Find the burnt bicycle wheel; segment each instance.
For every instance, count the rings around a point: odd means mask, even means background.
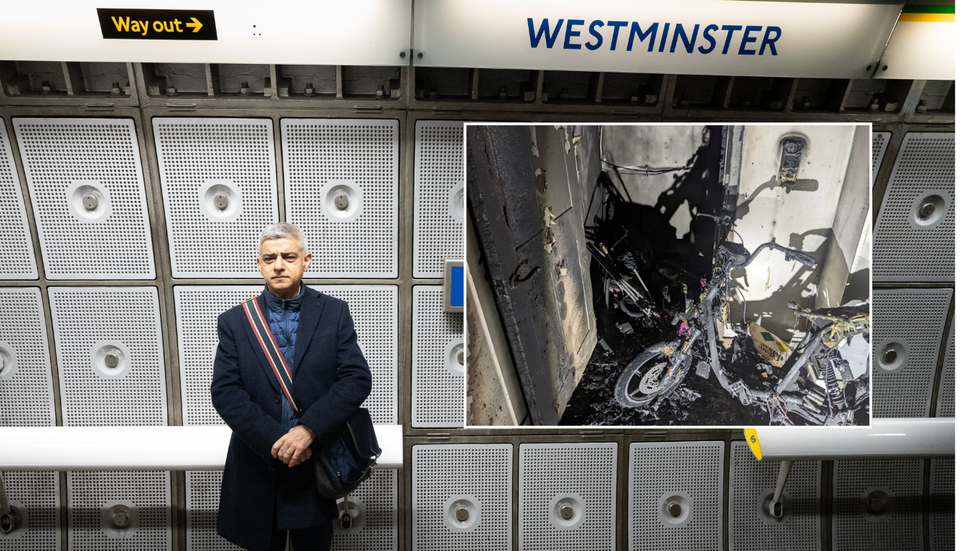
[[[681,343],[675,342],[663,342],[657,343],[640,352],[630,363],[619,377],[615,391],[616,398],[619,404],[625,407],[640,407],[649,404],[659,397],[668,395],[676,389],[687,372],[692,360],[689,355],[684,362],[675,372],[671,373],[669,368],[673,360],[672,355]]]

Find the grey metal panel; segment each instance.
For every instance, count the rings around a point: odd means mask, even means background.
[[[330,548],[335,551],[397,551],[398,545],[397,470],[391,469],[377,470],[356,490],[350,494],[348,506],[353,518],[353,523],[350,529],[342,528],[339,519],[334,521],[334,536]],[[342,498],[338,503],[338,508],[342,510]]]
[[[556,549],[594,551],[615,549],[616,493],[618,444],[614,443],[557,443],[520,445],[519,489],[519,549],[549,551]],[[561,508],[568,506],[573,512],[568,520],[561,515]]]
[[[940,382],[937,404],[936,417],[955,417],[955,320],[951,325],[945,348],[945,353]]]
[[[55,409],[47,333],[40,289],[33,288],[0,288],[0,347],[0,426],[55,426]]]
[[[819,461],[794,461],[782,497],[784,514],[779,520],[768,514],[767,504],[772,498],[780,467],[780,461],[758,461],[752,454],[746,442],[733,442],[731,450],[731,466],[729,488],[729,551],[818,551],[822,549],[821,541],[819,491],[821,478]]]
[[[170,551],[172,547],[170,472],[126,471],[119,472],[95,471],[68,471],[68,539],[70,551],[103,551],[109,549],[124,551]],[[111,517],[120,507],[129,515],[129,524],[121,528],[114,527]]]
[[[953,133],[929,133],[911,132],[906,134],[890,177],[874,229],[873,240],[873,276],[876,281],[953,281],[955,265],[954,239],[955,235],[955,138]],[[935,205],[928,217],[919,208],[927,202]]]
[[[371,411],[372,421],[377,424],[396,424],[398,408],[397,381],[397,314],[398,310],[397,285],[317,285],[312,288],[348,303],[358,337],[358,343],[371,370],[372,378],[372,390],[363,406]]]
[[[308,273],[309,277],[397,278],[398,254],[398,145],[399,133],[398,120],[347,119],[282,119],[281,125],[286,201],[286,220],[304,228],[308,236],[308,246],[314,257]],[[341,193],[349,199],[344,209],[336,207],[335,196]]]
[[[413,287],[412,362],[412,426],[417,428],[430,427],[462,427],[465,421],[463,365],[457,359],[463,352],[463,324],[462,313],[448,313],[443,310],[443,290],[441,286],[420,286]]]
[[[866,460],[836,461],[834,467],[833,544],[834,551],[920,551],[924,545],[922,518],[923,474],[924,460]],[[878,513],[871,512],[873,503],[876,499],[884,503],[884,508]]]
[[[877,178],[884,152],[891,138],[892,134],[891,132],[874,132],[872,135],[872,159],[873,169],[872,182],[874,182]]]
[[[155,117],[152,121],[166,216],[172,272],[174,278],[192,278],[260,277],[255,261],[259,234],[268,225],[279,221],[275,154],[272,120],[256,118],[173,118]],[[215,205],[214,196],[222,192],[229,200],[223,211]]]
[[[62,531],[60,514],[61,500],[58,488],[58,472],[41,472],[9,471],[0,473],[5,485],[8,501],[15,514],[24,524],[8,534],[0,533],[0,551],[28,551],[45,550],[60,551],[62,547]]]
[[[463,121],[417,121],[415,131],[413,229],[413,276],[417,278],[443,278],[445,259],[462,259],[464,254],[463,222],[465,215],[465,196],[463,150]]]
[[[186,551],[234,551],[242,549],[223,538],[216,533],[217,516],[223,471],[186,471],[185,476],[186,520]]]
[[[64,426],[167,425],[167,418],[161,325],[157,289],[153,287],[48,287],[48,293],[51,306],[60,379],[62,417]],[[119,363],[113,368],[106,363],[109,355],[115,355]]]
[[[152,279],[156,277],[151,244],[145,188],[134,123],[130,118],[14,118],[13,122],[32,199],[47,279]],[[84,205],[85,196],[94,196],[98,201],[91,210]]]
[[[5,251],[0,260],[0,280],[11,279],[37,279],[38,275],[34,249],[29,229],[25,205],[5,125],[0,118],[0,242],[5,243]]]
[[[938,352],[952,293],[952,289],[875,289],[872,294],[872,417],[928,417]],[[890,363],[886,360],[890,350],[895,350],[896,359]]]
[[[453,445],[415,445],[412,451],[412,489],[413,549],[431,551],[457,551],[467,549],[479,549],[485,551],[508,551],[512,549],[512,503],[513,447],[509,444],[457,444]],[[467,511],[464,521],[455,514],[460,507]]]
[[[935,551],[953,551],[955,547],[955,458],[932,459],[930,480],[929,513],[930,550]]]
[[[631,443],[630,448],[628,541],[630,550],[722,550],[722,522],[724,442],[716,441],[688,442]],[[672,503],[680,504],[681,512],[678,517],[671,516],[667,510]]]
[[[224,423],[212,405],[210,391],[215,355],[218,343],[217,318],[221,313],[262,292],[263,286],[174,286],[174,292],[181,385],[181,401],[184,425],[220,425]]]

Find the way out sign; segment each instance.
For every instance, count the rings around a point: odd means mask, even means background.
[[[173,10],[151,9],[97,9],[99,21],[104,39],[141,39],[164,40],[217,40],[214,14],[213,10]]]

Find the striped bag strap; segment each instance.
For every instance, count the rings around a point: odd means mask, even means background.
[[[263,350],[275,377],[278,381],[287,401],[294,411],[300,411],[293,397],[292,373],[273,336],[266,320],[258,304],[257,297],[242,303],[251,326]]]

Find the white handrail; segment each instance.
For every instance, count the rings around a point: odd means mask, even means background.
[[[907,458],[948,457],[955,454],[955,418],[893,418],[888,419],[873,419],[870,427],[838,428],[817,427],[796,429],[787,427],[757,427],[745,430],[747,441],[758,459],[787,461],[814,459],[834,460],[845,459]],[[753,430],[758,443],[751,441]]]
[[[226,425],[217,426],[135,427],[0,427],[0,470],[56,471],[77,470],[223,470],[232,431]],[[397,468],[403,465],[403,436],[402,425],[374,425],[383,452],[376,468]]]

